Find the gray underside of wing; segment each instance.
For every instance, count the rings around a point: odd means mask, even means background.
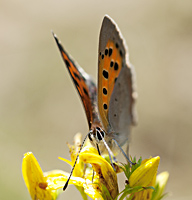
[[[112,129],[115,133],[114,138],[121,146],[129,140],[130,130],[131,126],[134,122],[134,115],[135,111],[133,95],[132,78],[131,68],[129,68],[126,66],[124,67],[123,67],[115,84],[113,93],[112,94],[109,106],[109,121]]]

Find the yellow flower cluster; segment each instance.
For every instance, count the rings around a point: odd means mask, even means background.
[[[87,195],[93,199],[125,199],[123,198],[138,200],[143,199],[157,200],[162,198],[165,186],[169,176],[168,172],[164,172],[159,174],[156,179],[157,169],[160,161],[160,157],[156,157],[144,160],[136,167],[128,167],[129,172],[127,185],[125,185],[125,189],[119,193],[116,173],[110,163],[105,160],[102,156],[98,155],[97,150],[89,145],[86,145],[82,150],[72,175],[68,183],[75,185],[81,193],[83,199],[87,199]],[[56,200],[61,191],[70,174],[60,170],[55,170],[48,172],[43,172],[39,164],[34,156],[30,151],[24,155],[22,166],[22,171],[24,180],[32,199],[47,200]],[[63,158],[59,158],[73,166],[79,150],[79,146],[77,144],[74,146],[69,146],[71,157],[71,162]]]

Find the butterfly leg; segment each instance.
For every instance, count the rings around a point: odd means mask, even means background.
[[[100,135],[100,137],[101,137],[104,144],[108,152],[111,164],[114,170],[115,171],[116,171],[114,166],[113,163],[112,158],[113,156],[113,160],[116,162],[117,162],[116,158],[111,150],[107,144],[103,136],[100,131],[101,130],[97,130]],[[97,146],[97,147],[99,151],[98,143]]]
[[[126,149],[126,154],[129,158],[129,144],[127,144]]]
[[[96,144],[99,156],[100,155],[101,155],[98,144]]]
[[[127,154],[124,152],[122,148],[119,144],[114,138],[113,141],[115,141],[115,142],[123,154],[124,156],[131,165],[135,165],[137,163],[134,163],[130,160],[128,156],[129,150],[128,145],[126,150],[127,152]]]

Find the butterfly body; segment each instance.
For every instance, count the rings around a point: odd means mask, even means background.
[[[91,77],[76,63],[72,59],[62,46],[54,33],[54,37],[59,48],[60,52],[74,83],[83,103],[87,118],[89,128],[89,132],[88,136],[92,144],[102,153],[106,153],[106,148],[105,141],[112,152],[116,153],[118,148],[114,141],[115,140],[121,146],[128,144],[131,126],[136,123],[135,107],[136,91],[135,93],[134,75],[133,66],[129,63],[128,52],[125,42],[116,23],[108,16],[106,15],[103,20],[100,34],[98,58],[98,88]]]

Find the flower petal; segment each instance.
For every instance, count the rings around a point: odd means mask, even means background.
[[[93,169],[99,176],[99,182],[102,184],[104,184],[110,193],[113,199],[114,198],[117,196],[118,192],[117,176],[115,172],[109,163],[101,156],[95,153],[90,153],[87,151],[83,151],[85,152],[81,152],[80,157],[81,160],[86,163],[90,163],[93,167]],[[91,149],[91,151],[95,152],[95,150]]]
[[[24,180],[32,199],[42,199],[49,200],[54,199],[49,191],[46,190],[47,185],[47,181],[42,172],[41,168],[33,154],[31,152],[27,152],[29,153],[24,154],[24,156],[22,164],[22,171]]]
[[[102,200],[103,200],[102,196],[101,196],[99,187],[95,184],[88,184],[84,185],[84,192],[93,199]]]
[[[152,180],[157,171],[158,166],[160,161],[160,157],[158,156],[153,158],[152,158],[148,160],[144,163],[141,164],[131,175],[129,179],[129,183],[130,187],[140,186],[145,187],[149,185],[149,184]]]
[[[158,175],[156,179],[156,190],[154,192],[153,196],[153,200],[156,200],[161,199],[166,185],[169,177],[169,173],[166,171],[164,172],[163,172],[159,174]]]
[[[57,158],[67,163],[71,166],[73,166],[72,162],[64,158],[60,157]]]

